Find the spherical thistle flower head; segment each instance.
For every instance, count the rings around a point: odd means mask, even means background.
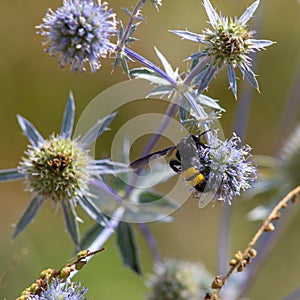
[[[76,282],[61,282],[61,281],[57,279],[53,279],[47,286],[39,295],[33,295],[28,298],[28,300],[83,300],[87,300],[84,296],[87,292],[88,291],[86,287],[82,287],[80,283]]]
[[[99,176],[104,175],[115,174],[119,172],[126,172],[128,169],[127,164],[117,163],[107,159],[94,160],[89,154],[89,148],[102,133],[105,131],[117,113],[113,113],[100,120],[85,133],[81,137],[73,138],[72,136],[75,112],[75,106],[72,94],[70,94],[69,102],[67,102],[60,134],[53,134],[45,140],[38,131],[29,121],[18,115],[18,122],[23,132],[28,139],[30,143],[18,168],[5,170],[0,171],[0,181],[20,179],[24,179],[26,184],[27,190],[31,192],[33,196],[28,206],[15,226],[14,238],[21,233],[34,218],[40,208],[46,201],[50,201],[54,207],[62,207],[64,217],[67,229],[74,243],[78,246],[79,242],[79,232],[78,223],[81,219],[77,215],[75,208],[79,204],[91,219],[97,222],[102,226],[107,225],[107,220],[93,200],[97,195],[91,194],[90,190],[93,183],[99,182]]]
[[[71,70],[83,72],[85,69],[84,64],[88,62],[93,73],[102,66],[99,61],[100,57],[106,57],[108,53],[114,51],[115,47],[111,39],[117,32],[116,28],[117,22],[114,14],[111,9],[108,9],[108,4],[100,1],[88,0],[64,0],[63,6],[54,11],[49,9],[46,15],[43,19],[43,23],[38,26],[38,33],[46,37],[44,44],[46,51],[52,56],[59,56],[59,64],[62,68],[69,63]]]
[[[69,138],[66,139],[58,135],[51,135],[49,138],[42,141],[37,146],[29,145],[20,164],[20,173],[24,174],[27,185],[27,190],[36,194],[40,197],[49,199],[55,205],[62,201],[69,199],[76,204],[78,199],[82,198],[86,194],[88,194],[88,189],[89,167],[92,163],[92,159],[88,154],[88,150],[84,149],[77,141]]]
[[[203,266],[199,264],[193,264],[189,262],[177,260],[167,260],[166,262],[155,267],[155,274],[152,274],[147,284],[150,289],[150,292],[147,297],[148,300],[192,300],[201,299],[207,291],[211,280],[211,276]]]
[[[273,44],[273,42],[268,40],[259,40],[253,38],[254,31],[247,29],[247,23],[256,10],[259,4],[259,0],[254,2],[251,6],[247,8],[240,18],[234,18],[224,17],[218,14],[212,6],[209,0],[204,0],[203,3],[213,29],[205,29],[202,34],[198,34],[187,31],[181,31],[177,30],[173,32],[183,38],[188,39],[203,44],[204,48],[202,51],[192,55],[189,59],[209,59],[205,69],[195,76],[196,83],[199,87],[199,94],[207,87],[209,83],[222,67],[227,66],[229,85],[236,98],[237,88],[235,71],[235,67],[238,67],[246,78],[254,88],[259,89],[259,85],[251,68],[251,60],[249,56],[250,53],[264,48]]]
[[[256,178],[257,173],[257,169],[250,160],[251,156],[250,152],[252,147],[248,146],[240,146],[240,138],[234,134],[231,138],[225,141],[220,141],[214,134],[212,137],[209,144],[210,148],[209,152],[207,156],[207,160],[204,164],[204,176],[209,178],[207,183],[206,190],[215,192],[214,200],[220,201],[231,204],[233,198],[240,195],[242,191],[252,188],[252,185]]]
[[[295,187],[300,184],[300,171],[299,173],[300,167],[300,126],[298,126],[292,134],[284,144],[282,151],[280,156],[281,160],[278,173],[283,175],[284,179],[289,186]]]

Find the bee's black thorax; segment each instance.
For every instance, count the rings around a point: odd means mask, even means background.
[[[195,135],[191,135],[183,139],[177,144],[177,148],[174,159],[170,160],[169,164],[173,171],[181,174],[186,182],[199,192],[203,192],[206,186],[208,178],[202,172],[204,168],[202,162],[205,158],[203,156],[207,154],[209,147],[200,141],[200,136]]]

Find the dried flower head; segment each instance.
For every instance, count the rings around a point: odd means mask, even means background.
[[[238,67],[246,78],[254,88],[259,89],[259,85],[251,68],[251,60],[249,56],[250,53],[264,48],[273,44],[273,42],[268,40],[259,40],[253,38],[254,31],[247,30],[247,23],[256,10],[259,4],[259,0],[254,2],[251,6],[247,8],[240,18],[228,18],[218,14],[212,6],[209,0],[204,0],[204,6],[213,29],[205,29],[202,34],[198,34],[187,31],[181,31],[177,30],[172,32],[183,38],[194,41],[204,45],[204,50],[192,55],[190,59],[199,59],[208,58],[210,62],[203,71],[195,77],[196,82],[199,86],[199,92],[202,92],[213,78],[223,66],[227,66],[228,72],[228,76],[230,87],[235,97],[237,93],[236,77],[234,69]]]
[[[116,164],[108,159],[94,160],[89,154],[88,147],[105,131],[116,114],[114,113],[99,121],[85,134],[78,138],[72,138],[75,110],[74,101],[71,93],[70,98],[66,106],[61,132],[60,134],[52,134],[48,139],[44,139],[33,125],[29,121],[22,117],[18,116],[20,126],[30,143],[18,168],[0,171],[0,181],[19,179],[24,177],[27,188],[33,195],[29,205],[16,225],[14,237],[21,233],[33,219],[44,202],[50,200],[54,207],[60,206],[62,207],[67,229],[74,243],[78,246],[79,240],[78,217],[75,210],[76,205],[80,205],[92,219],[103,225],[107,223],[106,219],[94,203],[93,199],[94,195],[89,192],[90,188],[90,180],[97,179],[99,175],[109,174],[113,174],[127,170],[127,165],[120,163]]]
[[[147,298],[149,300],[195,300],[203,297],[209,288],[211,277],[207,270],[201,265],[178,260],[168,260],[163,264],[155,267],[155,274],[151,276],[148,285],[150,289],[150,293]]]
[[[101,1],[87,0],[64,0],[63,6],[54,11],[49,9],[46,15],[43,19],[43,23],[38,26],[38,33],[46,37],[44,44],[48,53],[52,56],[59,55],[59,64],[62,68],[67,64],[76,72],[85,70],[84,63],[88,62],[93,73],[102,66],[99,61],[100,57],[106,57],[108,53],[114,51],[115,47],[111,42],[111,38],[117,33],[116,26],[117,24],[115,16],[111,9],[108,9],[107,3],[101,3]]]

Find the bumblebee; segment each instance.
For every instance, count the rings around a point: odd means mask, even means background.
[[[208,179],[210,169],[203,163],[208,160],[207,156],[209,152],[210,147],[208,145],[201,142],[201,136],[205,134],[207,130],[199,135],[190,135],[182,139],[178,142],[177,146],[173,146],[147,155],[131,163],[130,166],[131,168],[136,169],[141,168],[147,165],[152,160],[164,156],[170,157],[169,161],[169,165],[172,170],[178,174],[181,174],[186,182],[193,188],[198,192],[204,192]]]

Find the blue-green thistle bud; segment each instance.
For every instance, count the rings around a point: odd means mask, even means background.
[[[147,298],[149,300],[192,300],[201,299],[201,296],[204,296],[208,289],[211,277],[204,268],[204,267],[198,264],[193,264],[188,262],[176,260],[169,260],[162,265],[156,266],[155,270],[155,274],[151,276],[147,284],[150,288],[150,292]]]

